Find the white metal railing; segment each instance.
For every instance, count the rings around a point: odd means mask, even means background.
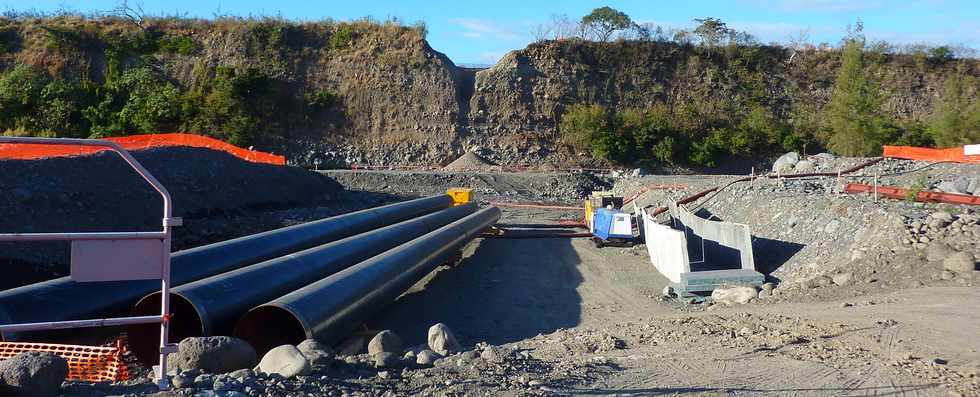
[[[92,139],[43,138],[23,137],[0,137],[0,144],[43,144],[105,147],[115,152],[162,196],[163,202],[162,232],[95,232],[73,233],[14,233],[0,234],[0,241],[72,241],[72,278],[78,281],[107,281],[157,279],[161,281],[161,315],[30,323],[0,325],[0,332],[10,332],[157,323],[161,324],[160,335],[160,364],[155,373],[156,384],[162,389],[168,388],[167,369],[167,355],[176,351],[176,346],[168,341],[171,278],[170,259],[172,228],[181,224],[181,218],[173,217],[171,196],[165,187],[127,151],[115,142]],[[130,267],[123,272],[118,266]],[[134,273],[133,266],[140,268]]]

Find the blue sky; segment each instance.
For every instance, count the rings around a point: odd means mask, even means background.
[[[464,1],[428,0],[373,1],[219,0],[143,0],[142,7],[149,15],[174,14],[210,18],[219,13],[243,16],[280,16],[292,19],[316,20],[328,17],[343,20],[370,16],[380,20],[395,16],[404,22],[425,21],[429,29],[429,40],[434,49],[445,53],[457,63],[492,63],[509,50],[522,48],[532,41],[531,31],[538,25],[549,21],[554,14],[564,14],[575,20],[597,7],[607,5],[628,13],[635,21],[652,23],[674,28],[691,28],[694,24],[691,19],[711,16],[720,18],[734,28],[751,33],[764,42],[787,41],[790,36],[806,31],[812,43],[828,42],[835,45],[845,33],[848,25],[859,18],[864,21],[866,36],[897,43],[951,44],[980,49],[980,0],[931,0],[915,1],[859,0],[723,0],[678,1],[630,0],[598,2],[577,0],[552,2],[525,0]],[[4,9],[53,11],[63,9],[86,12],[111,10],[120,3],[115,0],[72,1],[68,0],[0,0]]]

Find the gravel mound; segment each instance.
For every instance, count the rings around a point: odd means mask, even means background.
[[[493,169],[494,165],[485,160],[475,153],[470,151],[464,154],[454,161],[442,168],[443,171],[485,171]]]
[[[373,192],[381,192],[406,196],[423,196],[443,193],[450,187],[465,187],[472,188],[477,200],[518,202],[535,201],[580,204],[580,200],[595,190],[607,190],[611,185],[606,178],[587,173],[511,173],[489,172],[465,172],[387,171],[360,171],[335,170],[320,172],[329,176],[350,190]]]
[[[109,151],[90,156],[54,158],[39,160],[0,160],[0,191],[11,192],[0,196],[0,232],[72,232],[145,231],[160,230],[163,200],[117,155]],[[172,197],[175,215],[184,218],[184,226],[175,229],[175,247],[180,248],[185,240],[197,234],[214,234],[203,220],[208,218],[287,208],[321,206],[329,204],[343,193],[343,188],[328,177],[299,168],[252,163],[223,152],[203,148],[167,147],[133,152],[134,157],[166,187]],[[43,266],[52,268],[42,271],[50,276],[58,275],[67,261],[67,243],[42,243],[18,244],[0,243],[0,264],[12,264],[18,267]],[[0,282],[1,290],[21,283]],[[11,279],[29,278],[29,273]],[[234,226],[245,230],[249,226]]]

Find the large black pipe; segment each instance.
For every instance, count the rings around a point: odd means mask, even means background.
[[[231,335],[235,321],[252,308],[300,288],[426,234],[475,212],[477,208],[475,202],[454,207],[291,254],[185,284],[172,290],[170,341],[177,342],[187,337],[217,335]],[[144,363],[154,363],[158,357],[159,326],[151,324],[129,326],[127,333],[132,351]],[[143,298],[134,308],[134,316],[152,315],[159,312],[161,293],[155,292]]]
[[[378,228],[433,212],[452,205],[452,198],[446,194],[407,201],[269,231],[177,252],[172,257],[172,285],[179,285],[255,263]],[[160,286],[157,281],[74,282],[68,276],[0,292],[0,324],[24,323],[83,319],[123,313],[136,301]],[[44,335],[30,332],[0,333],[0,340],[45,339]]]
[[[326,343],[336,342],[394,300],[438,266],[449,259],[468,242],[500,218],[500,209],[490,207],[344,270],[251,310],[236,325],[234,335],[246,340],[261,354],[279,345],[298,343],[307,338],[314,338]]]

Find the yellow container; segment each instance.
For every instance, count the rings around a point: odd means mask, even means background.
[[[470,202],[472,193],[472,189],[468,188],[451,188],[447,190],[447,194],[451,196],[453,200],[453,205],[456,206]]]
[[[592,227],[591,227],[593,215],[593,207],[591,199],[585,199],[585,222],[589,230],[591,231]]]

